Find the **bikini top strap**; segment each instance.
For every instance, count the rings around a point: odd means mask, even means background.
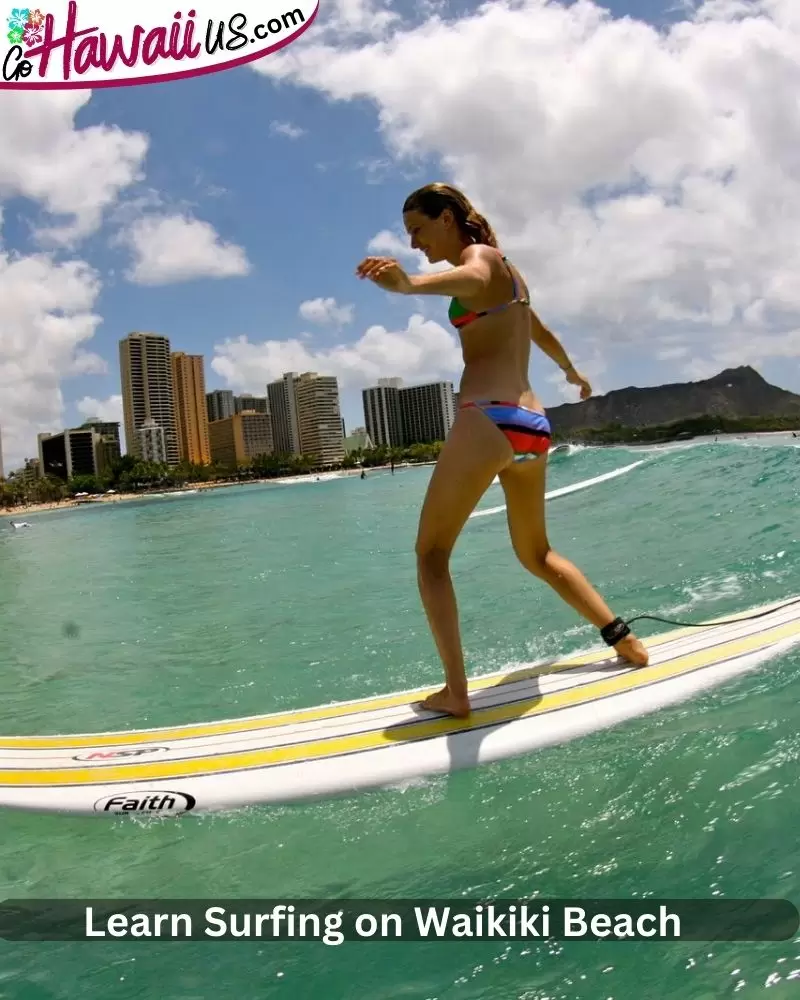
[[[506,255],[504,254],[498,249],[501,258],[505,265],[512,280],[512,301],[529,304],[528,296],[522,297],[520,295],[520,286],[514,271]]]

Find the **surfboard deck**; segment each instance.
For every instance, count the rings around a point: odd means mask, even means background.
[[[421,709],[419,702],[439,685],[380,696],[237,719],[127,731],[56,735],[0,737],[0,807],[88,815],[175,815],[348,794],[506,758],[573,739],[678,702],[741,673],[800,640],[800,596],[725,617],[727,624],[680,628],[643,639],[652,657],[646,668],[631,667],[606,646],[579,655],[533,663],[512,671],[499,671],[469,680],[473,713],[464,721]]]

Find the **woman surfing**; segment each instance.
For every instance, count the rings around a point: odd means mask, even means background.
[[[449,318],[460,335],[464,365],[457,413],[429,482],[420,517],[416,546],[418,584],[423,605],[445,672],[445,686],[421,703],[424,708],[460,717],[469,716],[470,707],[456,601],[449,568],[451,554],[462,528],[496,475],[505,493],[510,540],[522,566],[552,587],[569,605],[598,628],[604,641],[623,658],[641,667],[648,663],[648,652],[621,618],[617,618],[577,567],[550,547],[546,532],[545,501],[546,466],[552,433],[543,406],[529,384],[528,371],[531,341],[561,367],[568,382],[579,387],[582,400],[591,395],[590,383],[575,369],[557,338],[545,328],[531,308],[527,286],[514,265],[499,251],[494,231],[459,189],[436,182],[414,191],[403,204],[403,221],[413,249],[420,250],[430,263],[450,262],[452,270],[409,276],[395,258],[370,256],[360,262],[355,273],[385,290],[401,294],[450,296]]]

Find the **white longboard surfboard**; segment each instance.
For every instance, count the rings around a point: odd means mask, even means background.
[[[652,655],[648,667],[635,669],[609,648],[478,677],[469,681],[473,713],[464,721],[420,709],[419,703],[434,687],[254,717],[143,730],[71,735],[0,737],[0,806],[27,810],[92,815],[167,815],[228,809],[266,803],[282,803],[351,793],[515,756],[599,730],[683,700],[751,668],[800,639],[800,597],[730,616],[726,624],[681,628],[644,640]]]

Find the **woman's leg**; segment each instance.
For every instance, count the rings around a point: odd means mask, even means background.
[[[547,539],[545,509],[546,455],[511,465],[499,474],[507,503],[507,517],[513,548],[521,564],[532,573],[546,582],[570,605],[599,629],[613,621],[615,616],[602,598],[575,565],[552,549]],[[648,664],[648,653],[642,643],[631,633],[616,644],[614,648],[624,658],[640,666]]]
[[[512,461],[513,451],[505,436],[477,409],[459,410],[432,475],[421,513],[416,548],[418,584],[424,608],[445,672],[446,686],[424,701],[423,707],[463,717],[470,713],[456,601],[449,569],[450,555],[467,518],[496,475]]]

